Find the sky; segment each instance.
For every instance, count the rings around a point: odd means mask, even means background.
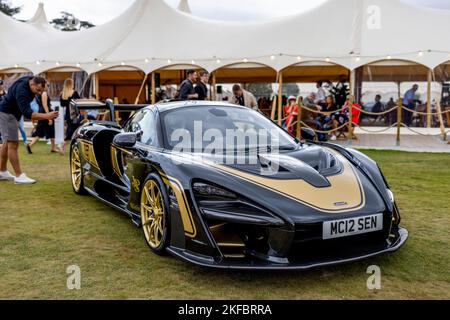
[[[219,0],[188,0],[194,15],[212,19],[223,20],[263,20],[273,18],[281,17],[309,10],[327,1],[328,0]],[[66,11],[74,14],[77,18],[90,21],[98,25],[106,22],[121,14],[135,0],[8,0],[14,5],[19,6],[23,6],[23,11],[17,18],[27,20],[34,14],[39,2],[43,2],[49,19],[59,16],[61,11]],[[450,9],[450,1],[446,0],[402,0],[410,4],[443,9]],[[178,4],[179,0],[164,0],[175,8]]]

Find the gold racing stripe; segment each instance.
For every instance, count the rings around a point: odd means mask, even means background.
[[[112,166],[114,171],[118,177],[122,177],[122,175],[118,162],[118,151],[116,147],[112,146],[111,147],[111,158]]]
[[[180,182],[174,178],[168,176],[162,173],[160,173],[161,178],[165,184],[171,187],[174,192],[177,199],[184,228],[186,236],[191,238],[195,238],[197,234],[197,230],[193,221],[193,217],[183,188]]]
[[[95,154],[93,144],[91,141],[84,140],[80,140],[81,147],[81,151],[85,160],[91,164],[91,165],[100,170]]]
[[[210,164],[219,170],[225,173],[255,184],[284,196],[317,210],[328,213],[339,213],[359,210],[365,206],[365,196],[361,182],[355,170],[344,157],[339,154],[333,152],[343,165],[343,172],[337,176],[328,177],[331,186],[326,188],[317,188],[303,180],[298,179],[292,180],[288,180],[272,179],[269,177],[260,176],[248,173],[219,164]]]

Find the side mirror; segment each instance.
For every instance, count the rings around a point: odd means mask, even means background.
[[[113,144],[119,147],[127,148],[131,148],[134,147],[137,141],[137,135],[134,133],[123,133],[115,136],[113,140]]]

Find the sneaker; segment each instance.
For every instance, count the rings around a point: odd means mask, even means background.
[[[337,139],[338,138],[334,135],[332,135],[330,139],[332,141],[336,141]]]
[[[15,184],[32,184],[36,183],[36,180],[34,180],[26,176],[27,175],[23,173],[23,174],[18,177],[14,178]]]
[[[29,155],[30,154],[31,155],[32,153],[33,155],[32,150],[29,144],[26,144],[26,148]]]
[[[0,181],[12,181],[16,178],[12,174],[7,171],[3,172],[0,172]]]

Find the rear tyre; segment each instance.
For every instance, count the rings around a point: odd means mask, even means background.
[[[151,250],[157,254],[162,255],[166,253],[166,249],[169,245],[170,239],[170,229],[169,202],[167,192],[161,179],[157,174],[150,174],[144,183],[141,194],[141,220],[143,232],[147,243]]]
[[[71,147],[70,158],[70,169],[71,179],[73,190],[76,194],[81,195],[87,194],[84,188],[83,173],[83,169],[81,159],[81,155],[80,150],[77,144],[75,144]]]

